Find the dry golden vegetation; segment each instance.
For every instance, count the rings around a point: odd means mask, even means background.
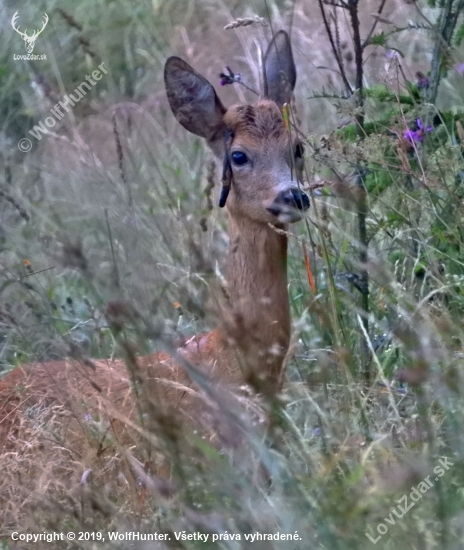
[[[0,399],[0,548],[157,548],[356,549],[379,548],[459,549],[464,539],[463,497],[464,477],[463,293],[464,62],[462,17],[452,11],[464,8],[462,0],[446,2],[360,0],[356,2],[184,0],[45,2],[1,3],[3,45],[0,62],[0,377],[22,364],[44,373],[41,388],[25,377],[16,389],[15,402]],[[202,140],[186,132],[173,117],[164,89],[163,68],[168,55],[179,55],[214,84],[224,104],[256,101],[253,92],[237,83],[220,87],[220,74],[227,65],[250,88],[260,90],[259,54],[281,28],[290,30],[298,78],[290,117],[303,139],[305,150],[305,188],[311,196],[311,208],[304,221],[290,226],[288,268],[292,331],[283,389],[277,396],[256,395],[257,386],[212,384],[188,362],[180,361],[184,391],[197,392],[207,431],[170,414],[139,369],[154,352],[173,350],[222,321],[217,303],[224,283],[228,239],[226,213],[218,208],[220,169]],[[106,73],[64,117],[38,139],[28,132],[49,117],[51,109],[103,63]],[[23,41],[9,23],[18,8],[20,29],[31,28],[47,13],[50,21],[35,43],[34,52],[48,59],[28,61],[13,58],[26,53]],[[60,533],[100,533],[82,541],[16,541],[11,534]],[[363,49],[362,93],[355,93],[360,70],[348,4],[357,6]],[[111,540],[108,533],[161,533],[170,538],[151,542]],[[108,390],[96,398],[78,375],[87,370]],[[3,435],[1,421],[8,416],[20,418],[15,434]],[[292,535],[292,540],[267,539],[257,534]],[[33,149],[23,153],[17,142],[29,138]],[[334,53],[320,7],[333,34]]]

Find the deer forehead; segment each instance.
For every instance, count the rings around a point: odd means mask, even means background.
[[[262,146],[284,148],[288,146],[289,142],[289,137],[279,108],[273,101],[263,100],[253,105],[240,105],[232,106],[225,114],[223,119],[226,126],[233,131],[234,139],[234,143],[240,144],[254,150],[260,150]]]

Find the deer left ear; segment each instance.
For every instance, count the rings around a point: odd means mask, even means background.
[[[273,38],[264,56],[263,64],[264,74],[264,96],[272,100],[280,107],[285,103],[289,103],[296,83],[296,70],[289,36],[285,31],[281,30]]]
[[[226,110],[219,99],[213,87],[204,77],[199,74],[188,64],[178,57],[172,56],[166,62],[164,72],[165,84],[167,95],[172,112],[181,125],[189,131],[205,139],[216,154],[220,154],[225,128],[223,117]]]

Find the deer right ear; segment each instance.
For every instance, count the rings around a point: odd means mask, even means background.
[[[289,36],[285,31],[281,30],[273,38],[264,56],[263,64],[264,74],[264,96],[273,100],[280,108],[285,103],[289,103],[296,83],[296,70],[290,40]]]
[[[225,127],[223,120],[223,116],[226,111],[211,84],[188,64],[178,57],[172,56],[166,62],[164,72],[165,86],[171,110],[180,124],[189,131],[207,140],[211,148],[219,155],[218,144],[222,144]]]

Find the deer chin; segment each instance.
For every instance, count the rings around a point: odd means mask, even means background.
[[[276,223],[286,225],[295,223],[302,220],[303,216],[303,212],[293,208],[282,206],[277,207],[279,208],[273,207],[266,208],[273,216],[276,222]]]
[[[285,212],[278,215],[278,219],[280,223],[287,224],[292,224],[302,220],[303,217],[301,212],[297,211],[288,211],[290,212]]]

